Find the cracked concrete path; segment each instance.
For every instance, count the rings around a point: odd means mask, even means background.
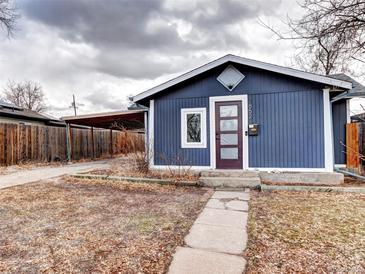
[[[0,175],[0,189],[34,182],[45,179],[48,179],[64,175],[77,173],[80,172],[85,172],[90,170],[109,167],[110,165],[108,160],[104,160],[100,161],[97,161],[78,163],[61,166],[52,167],[52,166],[45,167],[28,170],[23,170],[8,174],[4,175]]]
[[[249,190],[240,192],[228,191],[216,191],[206,205],[204,209],[194,223],[189,233],[185,238],[185,242],[186,246],[177,248],[175,255],[169,269],[169,274],[200,274],[205,273],[228,274],[240,274],[244,272],[246,263],[245,259],[241,256],[247,245],[247,226]]]

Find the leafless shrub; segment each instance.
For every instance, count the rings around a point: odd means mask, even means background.
[[[192,173],[191,169],[192,167],[190,163],[183,154],[178,154],[173,156],[169,157],[164,156],[166,155],[160,155],[161,159],[168,163],[167,166],[170,176],[176,180],[179,181],[191,178],[194,176]]]
[[[131,154],[131,158],[133,162],[133,170],[134,168],[135,172],[140,173],[143,175],[145,175],[149,174],[150,171],[149,166],[149,158],[148,154],[144,151],[140,152],[135,152]]]

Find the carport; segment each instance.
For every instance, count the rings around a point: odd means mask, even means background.
[[[61,117],[61,119],[66,122],[67,146],[67,161],[72,161],[72,150],[71,146],[72,142],[72,128],[78,128],[82,127],[90,130],[93,153],[93,157],[95,155],[94,148],[94,131],[100,129],[105,129],[110,130],[109,145],[110,143],[110,155],[113,155],[112,145],[113,141],[113,131],[124,131],[126,130],[145,134],[145,147],[148,147],[148,138],[146,138],[147,126],[147,109],[139,109],[135,110],[130,110],[110,112],[98,113],[82,115]]]

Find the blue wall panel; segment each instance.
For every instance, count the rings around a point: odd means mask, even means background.
[[[181,108],[192,108],[205,107],[207,110],[207,127],[209,128],[209,98],[189,98],[191,99],[168,100],[156,100],[155,103],[154,136],[155,140],[154,151],[154,159],[155,165],[181,165],[210,166],[210,161],[209,148],[210,144],[209,137],[209,129],[207,134],[207,148],[181,148]]]
[[[260,125],[260,132],[258,136],[249,136],[249,167],[256,167],[295,168],[319,168],[324,167],[324,142],[323,119],[323,98],[322,93],[317,90],[310,91],[266,94],[249,95],[249,123],[256,123]]]
[[[333,128],[334,140],[334,148],[335,164],[345,164],[346,162],[345,147],[340,143],[346,144],[346,133],[347,113],[346,102],[347,101],[343,100],[342,101],[338,101],[333,104],[332,107]]]
[[[322,86],[317,83],[244,66],[234,64],[246,77],[231,93],[215,79],[227,65],[226,64],[166,90],[155,97],[154,140],[154,161],[156,165],[164,165],[177,164],[203,166],[210,166],[209,137],[209,97],[242,94],[249,94],[249,123],[260,123],[260,131],[259,136],[249,138],[249,167],[298,168],[324,168],[323,100]],[[193,108],[196,107],[207,107],[207,125],[208,129],[207,148],[197,148],[181,149],[181,132],[180,118],[181,108]]]

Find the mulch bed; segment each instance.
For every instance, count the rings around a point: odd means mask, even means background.
[[[0,193],[0,272],[25,273],[100,273],[164,273],[169,265],[176,246],[183,244],[184,237],[211,194],[210,189],[139,184],[68,178],[4,189]]]
[[[249,237],[248,248],[245,253],[248,264],[246,273],[365,273],[365,195],[356,194],[305,192],[288,192],[282,191],[261,193],[252,191],[251,195],[248,226]]]

